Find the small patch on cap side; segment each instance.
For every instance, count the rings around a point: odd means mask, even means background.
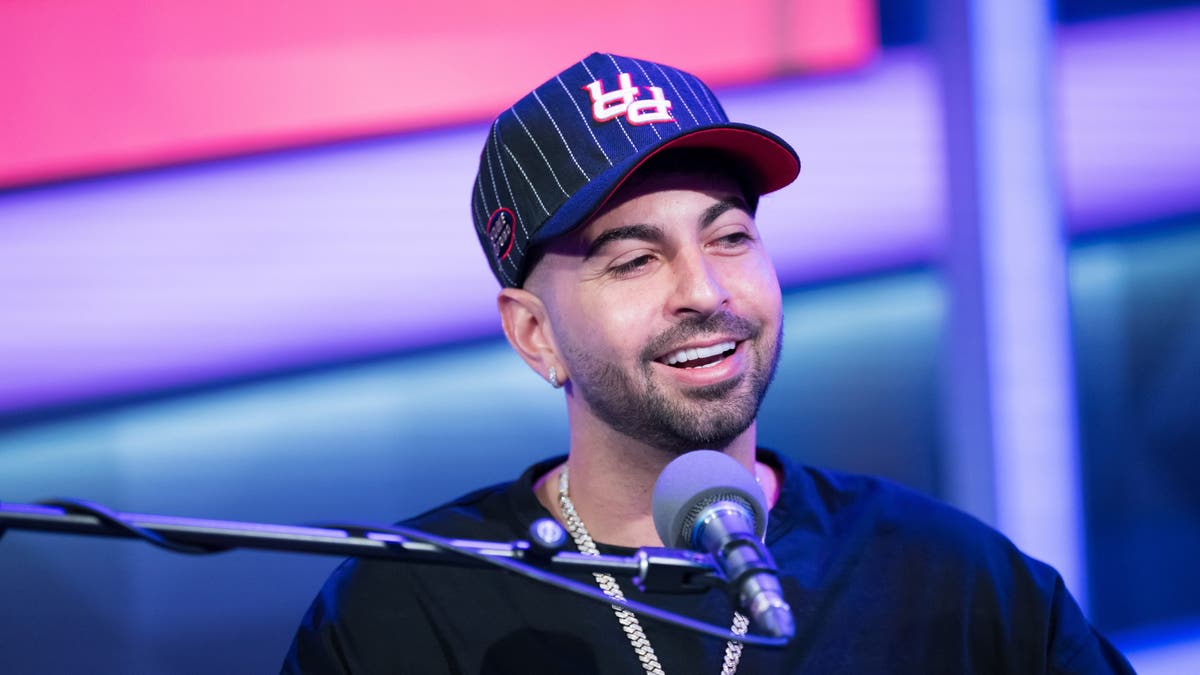
[[[493,256],[498,262],[506,259],[511,252],[515,236],[515,215],[513,211],[505,206],[495,210],[490,216],[486,225],[485,233],[491,244]]]

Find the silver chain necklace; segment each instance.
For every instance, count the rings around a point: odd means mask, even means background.
[[[618,604],[612,604],[612,608],[634,651],[648,675],[665,675],[656,655],[636,615]],[[598,549],[579,516],[569,496],[568,469],[564,464],[559,479],[559,502],[568,530],[580,551],[586,555],[599,555]],[[735,675],[739,663],[743,647],[741,642],[731,640],[727,642],[721,675]],[[614,601],[625,602],[625,595],[611,574],[596,572],[594,576],[601,590]],[[741,612],[735,612],[730,630],[737,635],[745,635],[750,621]]]

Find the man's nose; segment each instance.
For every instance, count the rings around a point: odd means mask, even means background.
[[[699,251],[684,253],[680,253],[673,262],[676,284],[670,307],[671,313],[676,315],[689,314],[710,315],[720,310],[730,299],[719,275],[719,269]]]

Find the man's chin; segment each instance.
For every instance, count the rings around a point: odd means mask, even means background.
[[[757,412],[756,400],[751,396],[728,393],[711,399],[685,398],[675,396],[673,401],[660,396],[644,399],[637,410],[617,411],[610,410],[598,411],[611,428],[635,440],[674,454],[700,449],[724,449],[752,425]]]
[[[758,399],[750,392],[735,393],[726,392],[709,398],[692,398],[684,405],[677,407],[678,416],[670,423],[676,436],[687,441],[682,447],[686,449],[719,449],[728,445],[752,425],[757,415]]]
[[[754,417],[746,418],[740,415],[735,418],[713,419],[707,419],[703,425],[697,424],[685,429],[677,427],[674,431],[674,435],[676,442],[670,450],[678,454],[700,449],[722,450],[730,445],[747,430],[754,421]]]

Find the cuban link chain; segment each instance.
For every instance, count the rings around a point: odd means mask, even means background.
[[[665,675],[656,655],[636,615],[618,604],[612,604],[612,608],[630,643],[647,675]],[[582,554],[594,556],[599,555],[598,549],[577,512],[569,496],[569,481],[567,468],[564,464],[559,479],[559,502],[568,530]],[[735,675],[743,648],[742,642],[731,640],[726,645],[721,675]],[[610,573],[592,573],[601,589],[608,597],[624,603],[625,597],[615,578]],[[735,612],[730,631],[737,635],[746,635],[749,619],[739,612]]]

